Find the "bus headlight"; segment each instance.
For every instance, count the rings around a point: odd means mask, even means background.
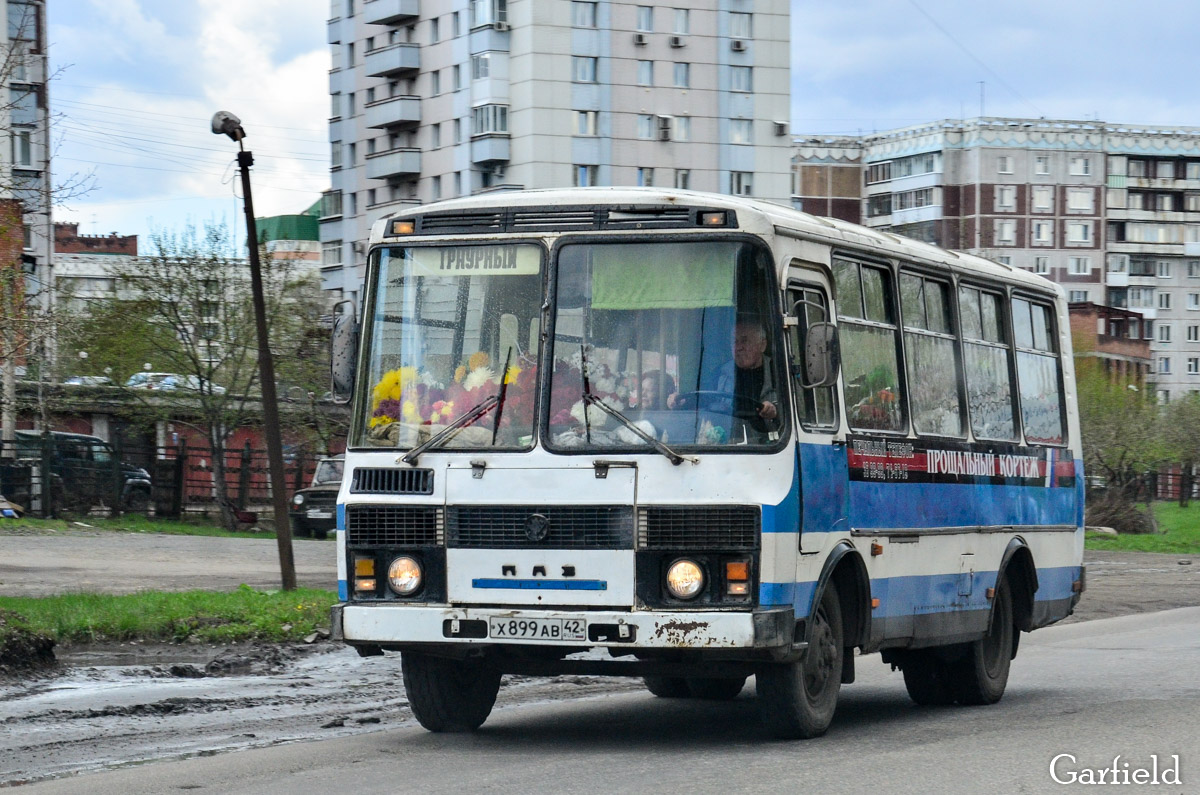
[[[423,581],[423,573],[420,564],[415,558],[408,556],[400,556],[393,560],[388,567],[388,583],[392,590],[400,596],[409,596],[415,593],[421,588]]]
[[[692,599],[702,591],[705,583],[705,577],[702,569],[696,562],[686,559],[681,559],[671,564],[666,575],[666,587],[670,594],[675,598],[682,600]]]

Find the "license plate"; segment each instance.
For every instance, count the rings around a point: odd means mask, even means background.
[[[316,509],[309,509],[306,514],[307,518],[314,519],[328,519],[333,518],[333,512]]]
[[[489,618],[490,638],[537,641],[582,641],[586,639],[586,623],[583,619],[515,618]]]

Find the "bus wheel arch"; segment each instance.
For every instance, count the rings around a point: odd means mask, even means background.
[[[870,637],[870,583],[865,564],[860,554],[849,541],[843,541],[829,554],[819,578],[812,606],[814,614],[825,591],[831,583],[835,586],[840,602],[843,630],[843,641],[848,648],[867,645]],[[808,625],[812,622],[806,622],[806,641],[808,633]]]
[[[1038,588],[1038,580],[1036,567],[1031,550],[1022,538],[1016,537],[1009,542],[1002,559],[996,582],[997,588],[1003,579],[1007,579],[1010,592],[1015,629],[1019,631],[1014,633],[1013,658],[1016,654],[1020,630],[1027,632],[1034,630],[1034,596]]]

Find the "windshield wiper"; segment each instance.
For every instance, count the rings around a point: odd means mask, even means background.
[[[415,464],[422,453],[439,445],[443,441],[449,438],[459,429],[477,420],[488,412],[495,406],[500,403],[500,396],[493,395],[460,415],[447,426],[424,442],[415,447],[402,457],[402,461],[410,465]]]
[[[627,428],[652,446],[657,451],[669,459],[672,464],[677,466],[686,460],[692,463],[698,463],[698,459],[690,457],[684,457],[678,454],[665,444],[646,432],[622,413],[605,404],[602,400],[589,392],[583,394],[582,398],[585,405],[585,417],[587,406],[595,405],[607,414],[617,420]]]

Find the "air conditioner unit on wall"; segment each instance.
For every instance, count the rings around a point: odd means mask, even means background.
[[[647,44],[648,38],[646,34],[638,32],[633,34],[633,40],[634,44],[639,46],[643,46]]]
[[[510,28],[508,23],[504,21],[498,21],[494,22],[492,26],[494,30],[499,31],[508,31]]]
[[[670,141],[673,122],[673,117],[668,115],[659,115],[657,118],[657,138],[661,141]]]
[[[669,42],[670,46],[674,48],[680,48],[686,46],[686,41],[684,37],[676,35],[670,37]]]
[[[782,136],[786,135],[788,130],[788,126],[786,122],[776,121],[773,122],[774,126],[774,131],[776,136]]]
[[[731,49],[736,52],[744,52],[746,49],[746,42],[742,40],[735,39],[731,41]]]

